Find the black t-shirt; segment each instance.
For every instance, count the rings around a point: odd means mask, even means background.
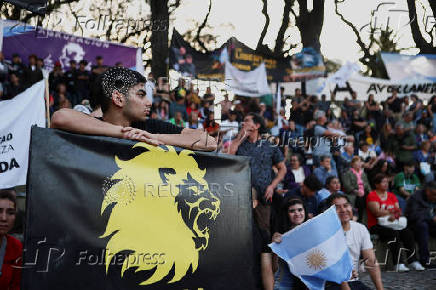
[[[179,134],[182,132],[183,128],[175,125],[171,123],[156,119],[148,119],[145,121],[139,122],[135,122],[131,124],[132,127],[146,131],[152,134]]]
[[[401,112],[401,107],[403,100],[398,97],[390,104],[389,103],[389,108],[392,112],[397,113]],[[388,100],[392,99],[392,96],[387,99]]]

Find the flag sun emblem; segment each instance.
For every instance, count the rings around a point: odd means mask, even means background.
[[[319,270],[323,269],[326,265],[327,260],[324,253],[321,251],[317,249],[312,251],[306,256],[306,264],[311,268],[315,270]]]

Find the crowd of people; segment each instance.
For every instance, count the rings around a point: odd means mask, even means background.
[[[72,60],[69,70],[64,72],[59,62],[49,74],[50,104],[54,127],[74,132],[136,139],[203,150],[215,150],[224,154],[233,154],[251,157],[254,228],[254,246],[258,263],[259,289],[299,289],[305,287],[297,277],[292,276],[286,263],[274,258],[266,244],[281,241],[282,234],[334,204],[343,227],[354,264],[353,277],[346,285],[328,284],[329,289],[367,289],[358,281],[359,261],[362,256],[376,288],[383,288],[369,233],[375,234],[388,245],[396,270],[403,272],[436,268],[430,257],[429,236],[436,234],[436,183],[434,179],[436,130],[436,96],[426,103],[415,95],[401,96],[394,90],[388,99],[378,103],[376,96],[370,94],[365,102],[359,100],[356,92],[350,91],[350,98],[337,102],[333,91],[329,101],[324,95],[319,98],[303,94],[299,88],[291,95],[286,95],[282,87],[282,109],[287,98],[292,99],[289,119],[284,109],[277,113],[273,104],[259,99],[237,96],[231,101],[226,94],[219,104],[221,120],[215,120],[215,96],[209,86],[202,96],[193,83],[180,78],[176,87],[172,90],[167,79],[161,77],[156,81],[151,73],[145,78],[132,74],[131,78],[142,85],[143,98],[148,100],[141,102],[150,108],[149,120],[159,120],[173,125],[164,126],[160,123],[151,123],[134,130],[134,123],[128,122],[128,129],[119,133],[112,127],[103,132],[102,119],[115,125],[120,123],[109,118],[121,105],[114,105],[113,87],[97,89],[97,82],[109,72],[131,74],[118,63],[119,71],[107,67],[99,56],[90,72],[86,70],[87,63],[84,59],[78,65]],[[17,54],[9,64],[0,53],[1,99],[10,99],[30,85],[42,78],[43,63],[35,56],[29,57],[29,65],[23,65]],[[188,145],[196,128],[207,132],[206,140],[213,138],[212,147],[197,147]],[[62,110],[71,108],[101,119],[82,119],[81,115]],[[181,134],[181,139],[160,136],[158,140],[153,138],[162,131],[166,134]],[[0,198],[8,207],[15,202],[6,195]],[[400,253],[401,242],[409,253],[406,260]],[[420,250],[416,254],[416,244]]]

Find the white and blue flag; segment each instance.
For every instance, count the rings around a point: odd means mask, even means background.
[[[331,281],[339,284],[351,278],[353,266],[351,257],[347,246],[344,232],[336,212],[334,205],[323,213],[309,220],[283,235],[281,244],[273,243],[269,245],[274,252],[287,263],[292,274],[300,278],[310,290],[324,289],[325,281]]]

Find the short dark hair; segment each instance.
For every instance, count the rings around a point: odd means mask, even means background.
[[[332,181],[332,180],[336,179],[340,179],[336,176],[331,175],[327,177],[325,182],[325,186],[327,189],[327,187]]]
[[[320,161],[322,162],[326,159],[328,158],[331,159],[331,156],[327,155],[323,155],[320,157]]]
[[[334,200],[336,199],[343,198],[347,200],[347,202],[351,204],[351,202],[349,198],[349,197],[344,194],[340,193],[335,193],[333,194],[332,194],[328,197],[327,202],[330,206],[334,204]]]
[[[107,111],[111,102],[110,101],[112,98],[112,94],[115,90],[124,95],[127,95],[128,90],[132,87],[140,83],[145,83],[146,81],[145,77],[138,72],[122,67],[112,67],[101,75],[101,84],[100,82],[101,90],[101,107],[103,112]]]
[[[16,208],[16,194],[14,189],[1,189],[0,192],[0,199],[5,199],[9,200],[14,204],[14,208]]]
[[[384,173],[378,173],[374,178],[374,184],[376,185],[381,183],[384,178],[388,178],[387,177]]]
[[[303,184],[311,190],[313,191],[317,191],[321,189],[322,187],[322,185],[318,178],[313,174],[310,175],[304,179]]]
[[[258,130],[260,134],[263,134],[267,132],[266,126],[265,123],[264,118],[258,114],[253,112],[251,112],[247,114],[247,116],[251,116],[253,121],[255,124],[259,124],[260,126]]]

